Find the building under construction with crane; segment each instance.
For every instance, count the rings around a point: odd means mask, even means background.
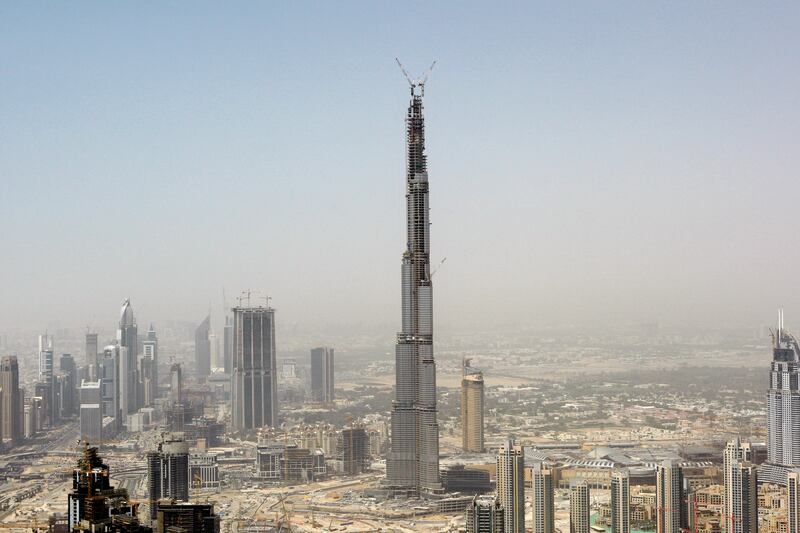
[[[81,457],[73,473],[73,490],[68,496],[68,523],[69,531],[89,531],[100,533],[111,531],[149,531],[150,529],[140,525],[137,518],[137,504],[130,503],[126,489],[113,489],[110,483],[110,474],[108,465],[104,464],[99,455],[97,447],[91,447],[86,443]]]
[[[403,255],[401,270],[401,290],[402,330],[397,334],[396,355],[396,394],[391,413],[391,449],[387,457],[387,484],[412,494],[440,491],[439,466],[439,438],[437,420],[436,372],[433,350],[432,313],[432,289],[430,263],[429,185],[425,150],[425,134],[423,108],[424,89],[427,75],[415,80],[411,79],[400,65],[410,84],[411,96],[406,118],[406,159],[407,247]]]
[[[271,307],[250,307],[248,294],[248,306],[239,305],[233,309],[233,367],[231,404],[232,424],[234,431],[245,431],[275,425],[277,421],[278,406],[277,385],[277,369],[275,343],[275,310]]]

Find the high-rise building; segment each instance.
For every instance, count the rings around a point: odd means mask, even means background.
[[[476,495],[466,509],[466,533],[504,533],[504,510],[499,500],[493,496],[482,496]]]
[[[101,385],[101,396],[102,412],[104,417],[112,417],[115,421],[115,429],[120,429],[123,417],[120,406],[120,385],[121,381],[119,376],[120,368],[120,350],[118,345],[109,345],[104,348],[102,360],[99,374]]]
[[[54,379],[55,375],[53,341],[52,337],[46,333],[39,336],[39,356],[38,379],[39,383],[43,384],[40,390],[42,394],[43,401],[42,424],[54,424],[54,418],[55,408]]]
[[[55,375],[53,388],[54,396],[54,416],[53,421],[58,422],[63,421],[69,418],[72,407],[70,402],[76,395],[72,393],[68,377],[66,374],[59,373]]]
[[[143,407],[149,407],[153,405],[156,397],[156,392],[157,388],[156,384],[155,369],[156,364],[151,355],[144,354],[140,359],[139,364],[139,374],[141,378],[140,388]],[[142,345],[146,348],[147,346]]]
[[[275,317],[274,309],[270,307],[238,307],[233,309],[234,317],[234,365],[232,381],[232,421],[234,430],[250,429],[276,425],[277,420],[277,375],[275,341]]]
[[[185,501],[189,500],[189,446],[179,434],[177,435],[167,435],[162,443],[158,445],[158,450],[147,453],[148,477],[148,492],[151,519],[156,519],[156,502],[163,498]]]
[[[0,437],[2,441],[14,445],[20,443],[23,437],[23,429],[21,425],[23,408],[21,391],[19,384],[19,368],[16,356],[4,356],[0,361]]]
[[[183,400],[182,395],[182,369],[180,363],[172,363],[170,370],[170,384],[169,399],[171,404],[182,404]]]
[[[733,480],[732,476],[734,463],[748,462],[752,461],[752,448],[750,443],[742,443],[738,436],[727,443],[723,451],[723,470],[722,474],[723,480],[723,509],[727,510],[732,503],[729,501],[728,488],[733,486]],[[723,528],[726,529],[731,516],[726,510],[723,514]]]
[[[198,325],[195,331],[195,363],[196,375],[201,378],[209,376],[211,371],[211,347],[209,338],[210,328],[210,315],[207,315],[205,319]]]
[[[67,524],[69,531],[83,530],[104,533],[131,531],[142,531],[135,517],[135,507],[130,504],[126,489],[114,489],[110,484],[110,474],[109,467],[103,463],[97,452],[97,448],[86,445],[83,454],[73,472],[73,490],[68,496]]]
[[[800,468],[787,472],[787,503],[788,511],[787,515],[788,529],[788,533],[800,533]]]
[[[58,414],[60,419],[66,419],[77,413],[78,408],[77,387],[78,389],[77,376],[77,367],[74,359],[71,354],[62,354],[59,360],[59,371],[63,377],[64,385],[59,394]]]
[[[158,504],[156,525],[154,529],[155,533],[189,532],[194,533],[219,533],[220,529],[219,517],[215,515],[213,504],[207,504],[169,503],[163,502]]]
[[[723,470],[724,490],[724,507],[723,511],[724,527],[726,533],[758,533],[758,513],[757,468],[748,461],[747,454],[742,454],[742,447],[737,439],[728,443],[724,452]]]
[[[788,471],[800,466],[800,347],[796,338],[784,328],[783,309],[778,313],[778,326],[773,338],[773,354],[770,373],[770,384],[767,394],[767,423],[768,437],[767,460],[760,468],[759,476],[764,481],[782,485],[786,483]]]
[[[569,499],[570,507],[570,533],[590,533],[590,489],[588,484],[585,480],[571,486]]]
[[[687,494],[684,485],[684,480],[681,467],[671,460],[666,460],[657,467],[656,499],[657,527],[658,533],[680,533],[681,529],[688,527]]]
[[[229,316],[225,316],[225,324],[223,332],[223,349],[224,371],[227,374],[231,374],[233,366],[233,326]]]
[[[120,394],[120,407],[123,419],[130,413],[135,413],[141,405],[138,395],[139,387],[138,365],[139,343],[137,326],[130,300],[126,299],[123,303],[120,314],[119,327],[117,333],[117,341],[120,348],[119,374],[120,380],[119,390]]]
[[[152,324],[151,324],[148,330],[145,338],[142,343],[142,353],[143,357],[149,357],[152,361],[151,375],[149,377],[151,384],[152,394],[150,399],[151,401],[158,397],[158,385],[159,385],[158,370],[159,361],[158,354],[158,338],[156,333]]]
[[[461,385],[461,412],[462,434],[462,447],[465,452],[474,452],[479,453],[484,451],[484,382],[482,372],[470,370],[468,359],[465,359],[463,366],[463,375]]]
[[[753,458],[752,451],[752,447],[751,443],[742,443],[738,436],[726,443],[726,446],[723,451],[723,485],[725,486],[729,484],[729,480],[728,476],[730,472],[730,466],[733,461],[746,462],[752,462]]]
[[[338,458],[341,463],[341,469],[343,473],[350,475],[355,475],[363,472],[369,467],[369,440],[366,431],[363,427],[351,427],[343,430],[339,433],[337,447]]]
[[[553,474],[552,470],[547,468],[540,461],[532,465],[531,474],[532,533],[555,533],[554,516],[554,493]]]
[[[524,448],[508,440],[499,449],[496,465],[496,487],[498,499],[504,510],[504,533],[525,533],[524,459]]]
[[[130,380],[129,376],[137,374],[136,369],[136,361],[130,357],[130,347],[118,346],[119,357],[118,358],[118,403],[120,414],[119,421],[120,425],[125,425],[127,419],[127,415],[136,411],[136,397],[138,386],[138,380]]]
[[[630,480],[628,470],[615,470],[611,476],[611,533],[630,533]]]
[[[97,448],[86,445],[83,455],[73,473],[73,490],[68,496],[68,522],[70,532],[85,519],[89,521],[99,520],[105,518],[94,498],[103,492],[111,489],[110,482],[109,469],[107,465],[103,463],[97,452]]]
[[[741,533],[758,533],[758,470],[756,466],[751,463],[742,463],[739,467],[736,478],[741,483],[742,489],[742,518],[740,522],[742,526]],[[735,530],[731,533],[737,533]]]
[[[733,494],[735,498],[732,511],[734,512],[733,516],[741,516],[741,518],[731,531],[731,533],[758,533],[758,511],[757,470],[756,466],[749,463],[738,463],[733,472],[732,477],[734,486],[730,494]],[[740,507],[741,509],[741,515],[735,514]]]
[[[80,398],[80,440],[90,443],[98,443],[103,439],[102,426],[103,414],[101,396],[101,381],[83,381],[79,390]]]
[[[85,336],[85,365],[90,366],[94,369],[95,375],[89,377],[95,377],[98,371],[97,370],[100,361],[99,352],[98,335],[97,333],[87,332]]]
[[[212,328],[209,331],[208,337],[210,353],[210,364],[212,368],[218,369],[223,367],[224,363],[218,336]]]
[[[53,361],[52,354],[54,349],[53,344],[53,338],[46,333],[38,336],[39,354],[39,369],[38,378],[40,382],[45,382],[49,373],[51,375],[53,368]],[[44,352],[50,352],[49,357],[43,357]]]
[[[312,398],[315,402],[328,404],[332,404],[334,400],[334,349],[327,347],[319,347],[311,350],[311,388]]]
[[[59,373],[54,374],[54,379],[52,389],[53,399],[52,403],[53,409],[51,420],[51,424],[55,425],[64,419],[62,415],[64,407],[63,401],[67,393],[67,386],[66,377]]]
[[[42,397],[38,396],[29,397],[24,407],[24,434],[25,438],[31,438],[37,435],[43,427],[44,409],[44,401]]]
[[[439,468],[439,440],[437,418],[436,369],[433,351],[433,336],[432,285],[430,269],[430,229],[428,192],[429,188],[426,157],[423,108],[424,80],[411,83],[411,98],[406,119],[406,155],[407,247],[403,255],[401,266],[401,295],[402,329],[397,335],[396,354],[396,385],[391,417],[391,449],[387,456],[387,481],[389,485],[408,488],[414,491],[434,491],[440,489]]]

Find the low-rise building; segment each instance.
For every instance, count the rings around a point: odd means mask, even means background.
[[[190,480],[192,488],[213,489],[220,489],[219,467],[216,454],[207,453],[191,453],[189,458]]]

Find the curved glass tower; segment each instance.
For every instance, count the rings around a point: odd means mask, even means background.
[[[432,321],[432,292],[430,268],[429,186],[425,152],[423,104],[424,81],[411,82],[411,98],[406,119],[407,147],[406,197],[407,207],[407,247],[402,259],[401,276],[402,330],[397,334],[396,357],[396,395],[391,414],[391,450],[387,457],[387,480],[390,485],[406,488],[416,493],[440,490],[439,475],[438,436],[435,367],[433,352]]]

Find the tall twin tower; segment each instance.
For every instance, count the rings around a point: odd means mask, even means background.
[[[406,159],[407,247],[402,259],[401,275],[402,329],[397,335],[396,354],[396,395],[391,414],[391,450],[387,457],[387,481],[390,486],[406,489],[413,493],[430,492],[440,489],[436,383],[436,368],[433,353],[432,318],[432,290],[430,266],[429,186],[425,150],[423,103],[425,78],[414,81],[410,80],[411,98],[406,117]]]

